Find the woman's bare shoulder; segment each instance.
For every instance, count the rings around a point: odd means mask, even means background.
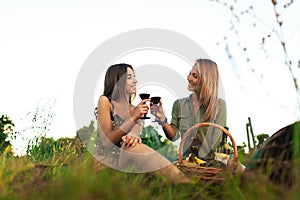
[[[99,97],[98,103],[98,107],[101,106],[101,107],[104,106],[108,106],[109,105],[110,107],[111,103],[110,100],[107,98],[109,97],[107,97],[103,95]]]

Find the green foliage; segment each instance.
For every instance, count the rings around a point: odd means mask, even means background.
[[[27,155],[31,160],[39,162],[52,161],[53,159],[63,157],[67,155],[68,156],[74,156],[72,155],[78,156],[82,155],[85,151],[82,143],[79,138],[76,137],[72,138],[61,138],[57,140],[55,140],[52,138],[41,137],[38,141],[38,142],[31,146],[27,150]]]
[[[77,131],[76,135],[82,142],[85,146],[92,145],[93,145],[91,141],[96,141],[97,130],[96,129],[94,125],[96,123],[92,120],[89,125],[90,126],[84,126]],[[86,147],[89,149],[92,147]]]
[[[13,131],[14,124],[12,120],[6,114],[2,114],[2,116],[0,118],[0,156],[10,144],[9,140],[8,142],[7,139],[8,137]]]
[[[293,130],[293,138],[292,136],[294,144],[293,145],[293,150],[295,166],[294,165],[295,170],[299,169],[300,167],[300,121],[299,121],[294,125]]]
[[[154,127],[150,125],[151,126],[144,127],[142,131],[140,136],[142,140],[142,143],[145,144],[150,147],[159,152],[166,157],[171,161],[175,161],[178,157],[177,150],[177,146],[173,145],[168,139],[162,137]]]
[[[257,135],[256,137],[258,141],[258,148],[262,146],[267,140],[269,137],[269,135],[264,133]]]
[[[162,137],[153,126],[149,125],[151,126],[144,127],[141,133],[140,137],[142,138],[142,142],[148,146],[154,149],[155,150],[157,150],[161,148],[169,143],[168,140],[162,138]]]

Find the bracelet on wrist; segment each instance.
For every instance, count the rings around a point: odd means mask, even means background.
[[[163,127],[165,124],[166,122],[167,124],[167,118],[165,116],[165,119],[161,121],[160,121],[157,123]]]

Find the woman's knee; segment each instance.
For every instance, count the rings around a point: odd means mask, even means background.
[[[137,144],[137,145],[129,147],[123,147],[123,150],[130,152],[137,153],[153,153],[154,151],[154,150],[147,146],[143,144]]]

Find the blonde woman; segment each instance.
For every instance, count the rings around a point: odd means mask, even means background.
[[[218,124],[222,126],[226,126],[226,102],[218,97],[219,75],[217,64],[211,60],[207,59],[197,59],[187,77],[188,84],[187,89],[192,92],[188,97],[176,100],[173,105],[172,110],[172,117],[170,123],[168,123],[164,113],[161,100],[159,107],[151,106],[151,113],[157,117],[160,121],[159,124],[161,125],[166,136],[169,140],[174,141],[183,136],[187,129],[198,123],[205,122],[210,122]],[[199,149],[198,156],[205,160],[210,160],[214,159],[214,152],[221,139],[221,131],[211,127],[202,127],[197,130],[185,141],[183,157],[186,157],[191,151],[191,146],[196,145]]]

